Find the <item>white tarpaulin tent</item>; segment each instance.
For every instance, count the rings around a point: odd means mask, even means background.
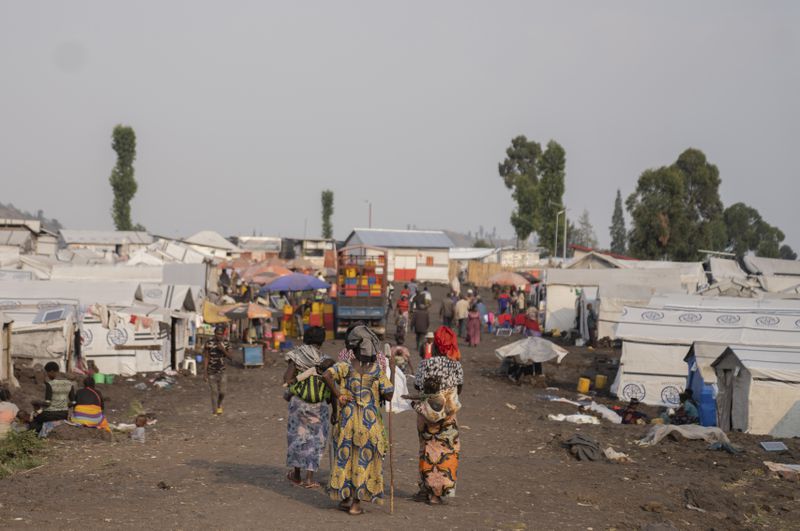
[[[496,356],[500,359],[513,358],[517,363],[524,364],[542,363],[550,360],[556,358],[558,364],[567,355],[568,351],[561,347],[547,340],[540,337],[529,337],[506,345],[496,350]]]
[[[693,342],[700,341],[730,345],[800,347],[800,302],[676,295],[672,296],[655,296],[646,307],[626,307],[617,330],[617,337],[624,340],[619,370],[611,391],[623,399],[637,398],[645,403],[661,405],[677,405],[677,394],[686,386],[686,366],[683,360]]]
[[[710,257],[709,262],[710,268],[713,280],[717,282],[727,279],[732,279],[745,280],[748,274],[744,272],[735,260],[715,257]]]
[[[738,346],[729,348],[713,364],[717,377],[719,391],[717,403],[719,426],[727,431],[741,431],[749,433],[777,437],[800,437],[800,349],[788,349],[761,347],[746,347]]]
[[[595,310],[598,310],[597,303],[598,291],[604,287],[609,296],[614,292],[613,286],[649,286],[656,292],[678,292],[682,291],[680,273],[677,269],[640,270],[634,269],[547,269],[544,273],[544,280],[547,291],[545,313],[545,331],[560,330],[569,330],[575,327],[576,314],[576,302],[582,291],[588,303],[592,303]],[[601,309],[598,316],[601,321],[605,318],[607,324],[604,330],[618,320],[618,316],[611,314],[604,316]],[[600,324],[598,324],[598,337],[606,337],[599,330]],[[612,300],[610,308],[614,307]]]
[[[770,276],[790,276],[795,277],[800,283],[800,261],[758,257],[749,255],[743,258],[743,262],[745,267],[750,273],[754,274]]]
[[[604,338],[617,339],[616,329],[626,306],[646,305],[656,293],[680,293],[683,289],[671,282],[653,285],[647,284],[615,284],[607,283],[601,285],[598,291],[598,297],[600,301],[598,316],[598,338]]]

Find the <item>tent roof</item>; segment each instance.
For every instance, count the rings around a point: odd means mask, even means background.
[[[0,229],[0,245],[5,246],[22,246],[31,240],[31,232],[27,230],[9,229]]]
[[[747,275],[735,260],[716,257],[709,257],[709,263],[713,279],[717,281],[725,279],[738,279],[742,280],[746,279]]]
[[[758,347],[732,346],[711,365],[715,367],[728,356],[735,356],[754,378],[774,379],[780,381],[787,381],[800,384],[800,348],[778,348]]]
[[[449,249],[454,246],[451,240],[443,230],[404,230],[361,228],[356,228],[351,232],[344,245],[350,246],[355,237],[360,244],[388,248],[406,248]]]
[[[752,274],[791,276],[800,277],[800,261],[776,259],[774,258],[765,258],[748,255],[743,258],[744,267]]]
[[[154,283],[143,283],[137,289],[135,295],[136,299],[147,304],[156,305],[167,309],[171,311],[200,311],[196,303],[194,294],[191,286],[185,285],[177,285]]]
[[[148,233],[144,231],[114,231],[62,229],[59,234],[66,244],[88,244],[117,245],[130,243],[147,245],[153,242],[153,237]]]
[[[800,347],[800,303],[796,301],[774,301],[781,304],[793,302],[793,310],[779,310],[763,308],[751,308],[713,309],[705,307],[683,308],[670,308],[651,304],[643,307],[630,306],[626,307],[617,328],[617,337],[632,342],[689,346],[697,341],[705,341],[714,343]],[[751,299],[742,299],[743,301],[758,302]]]
[[[282,244],[282,239],[278,237],[243,236],[238,236],[236,239],[238,244],[241,249],[249,251],[261,251],[280,252]]]
[[[450,248],[450,260],[478,260],[486,258],[494,254],[496,254],[502,249],[498,248]]]
[[[607,269],[545,269],[545,279],[546,285],[593,286],[598,286],[602,284],[635,285],[647,285],[659,288],[681,290],[680,272],[676,269],[672,270]]]
[[[575,260],[570,261],[566,267],[568,269],[589,269],[592,262],[598,261],[606,264],[610,268],[622,269],[628,267],[622,263],[624,261],[607,254],[597,252],[592,250],[583,256]]]
[[[231,251],[239,251],[239,248],[215,231],[207,230],[197,232],[197,233],[184,240],[187,243],[200,246]]]
[[[106,281],[62,281],[9,281],[3,282],[0,294],[0,307],[10,308],[56,302],[75,305],[89,305],[97,303],[115,306],[129,306],[133,301],[136,290],[140,282]]]
[[[653,308],[682,309],[704,309],[716,311],[761,312],[786,312],[791,313],[800,312],[800,302],[792,300],[768,299],[759,299],[736,297],[714,296],[705,296],[690,294],[659,294],[653,296],[647,306]]]
[[[705,384],[711,384],[716,382],[716,374],[712,365],[725,351],[728,347],[728,344],[703,341],[695,341],[683,359],[688,363],[693,356],[695,358],[695,362]]]

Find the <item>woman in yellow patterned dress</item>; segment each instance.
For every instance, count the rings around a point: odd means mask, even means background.
[[[363,514],[360,501],[382,503],[384,486],[382,464],[388,446],[381,413],[381,401],[391,400],[394,388],[376,360],[381,345],[379,340],[367,326],[357,326],[348,332],[345,339],[347,348],[353,352],[355,359],[350,362],[339,362],[325,373],[324,378],[340,406],[338,417],[338,434],[334,436],[334,459],[329,487],[333,499],[340,501],[339,507],[353,515]]]

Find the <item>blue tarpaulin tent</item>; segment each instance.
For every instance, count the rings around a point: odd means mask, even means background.
[[[264,295],[270,292],[278,292],[285,291],[289,292],[298,291],[306,291],[330,288],[329,284],[313,276],[297,273],[291,274],[280,277],[261,288],[258,294]]]

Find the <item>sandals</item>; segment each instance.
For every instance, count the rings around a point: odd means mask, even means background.
[[[358,510],[353,510],[352,506],[348,511],[347,511],[349,515],[354,516],[362,515],[364,514],[364,510],[360,508],[356,509]]]
[[[321,484],[315,481],[310,482],[312,483],[306,483],[304,482],[300,485],[304,488],[309,489],[315,489],[321,487]]]
[[[288,480],[296,486],[301,486],[301,481],[294,478],[292,473],[291,471],[287,473],[286,478]]]

